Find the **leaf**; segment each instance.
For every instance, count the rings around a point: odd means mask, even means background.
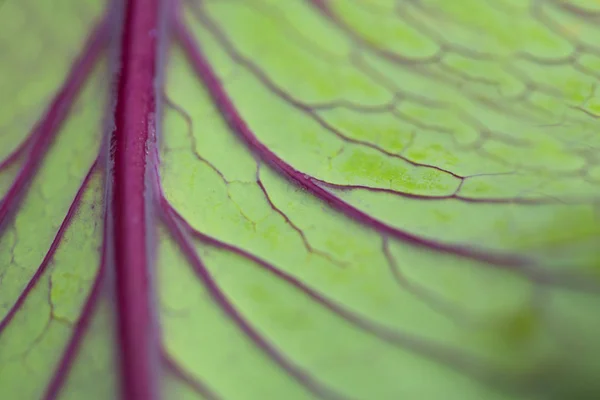
[[[596,45],[600,8],[596,1],[479,1],[213,0],[108,2],[64,0],[51,5],[9,0],[0,7],[0,89],[15,96],[0,111],[0,388],[7,398],[246,399],[590,399],[598,397],[600,256],[598,126],[600,48]]]

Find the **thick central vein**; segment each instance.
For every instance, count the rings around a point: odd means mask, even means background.
[[[126,3],[121,46],[121,63],[116,112],[115,116],[116,130],[112,138],[113,160],[113,215],[115,271],[122,378],[123,398],[130,400],[151,400],[157,397],[158,390],[154,376],[158,371],[157,325],[152,307],[151,296],[152,292],[149,267],[148,229],[151,225],[150,195],[146,186],[147,155],[153,139],[155,126],[155,83],[157,51],[157,27],[159,0],[131,0]]]

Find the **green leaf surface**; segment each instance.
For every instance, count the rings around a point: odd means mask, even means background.
[[[10,94],[0,111],[0,394],[8,399],[144,399],[133,388],[150,383],[152,398],[177,399],[537,400],[590,399],[600,397],[600,149],[600,3],[595,0],[201,0],[146,2],[160,4],[158,28],[142,34],[156,39],[155,109],[143,109],[149,126],[139,148],[147,155],[137,158],[134,148],[122,147],[128,111],[146,99],[123,97],[138,68],[149,71],[154,65],[131,66],[139,55],[135,25],[145,2],[61,0],[53,3],[7,0],[0,6],[0,92]],[[127,208],[118,188],[137,185],[120,172],[120,154],[134,166],[143,166],[142,182],[142,252],[128,244],[137,237],[122,210]],[[152,324],[135,331],[146,334],[132,350],[127,343],[140,304],[148,310]],[[144,278],[144,292],[122,292],[123,279]],[[120,259],[144,260],[142,275]]]

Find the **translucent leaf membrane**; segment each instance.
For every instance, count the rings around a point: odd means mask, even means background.
[[[458,2],[236,1],[188,1],[180,6],[166,65],[160,145],[161,223],[158,236],[157,280],[167,373],[164,397],[245,399],[280,398],[383,399],[529,399],[592,398],[600,392],[594,377],[600,372],[597,316],[600,260],[596,136],[598,120],[590,109],[598,100],[597,75],[591,67],[598,54],[588,35],[599,34],[583,4],[562,2]],[[587,30],[586,39],[565,30],[569,22]]]
[[[2,145],[0,149],[0,163],[4,160],[28,139],[28,134],[46,110],[48,105],[69,73],[71,65],[80,52],[91,26],[98,22],[107,2],[103,0],[88,0],[82,1],[64,0],[50,4],[43,4],[30,0],[7,0],[2,2],[2,10],[0,14],[0,48],[2,52],[2,62],[0,80],[0,91],[7,96],[0,113],[0,126]]]
[[[104,19],[105,1],[62,1],[44,4],[38,2],[9,0],[2,3],[0,14],[0,45],[2,49],[0,68],[0,90],[8,96],[0,112],[0,389],[3,397],[19,399],[62,398],[88,398],[104,399],[113,397],[116,389],[112,311],[101,272],[103,270],[105,199],[107,173],[104,159],[100,160],[106,121],[110,78],[107,53],[107,27]]]
[[[48,5],[6,0],[0,11],[0,91],[16,94],[0,111],[0,392],[4,397],[24,399],[136,398],[134,392],[169,399],[530,399],[599,398],[600,271],[599,156],[599,5],[595,0],[549,1],[236,0],[166,1],[161,6],[162,29],[152,30],[155,12],[132,0],[123,18],[108,12],[104,1],[60,1]],[[117,36],[123,30],[118,100],[111,92]],[[128,311],[148,309],[158,321],[160,335]],[[145,213],[147,227],[128,213],[123,200],[133,198]],[[154,66],[138,62],[156,52],[160,75],[151,80]],[[117,131],[113,134],[111,113],[116,99]],[[148,87],[157,81],[157,110]],[[131,283],[142,292],[121,290]],[[108,154],[110,138],[116,158]]]

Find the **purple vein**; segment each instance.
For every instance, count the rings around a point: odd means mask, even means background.
[[[328,387],[313,378],[309,373],[289,359],[274,345],[261,335],[244,317],[229,300],[226,295],[218,285],[198,255],[188,237],[180,228],[182,221],[174,219],[173,212],[165,198],[161,196],[160,203],[162,211],[162,218],[170,233],[179,245],[191,264],[198,277],[204,284],[210,295],[216,303],[250,340],[301,385],[320,398],[342,400],[349,398]]]
[[[513,54],[514,57],[543,65],[560,65],[568,62],[574,57],[574,53],[564,57],[546,58],[540,57],[525,51],[518,51]],[[455,44],[445,41],[443,44],[444,49],[451,51],[476,60],[493,60],[498,57],[490,53],[479,53],[471,49],[464,48]],[[329,17],[333,16],[332,22],[339,24],[339,18],[334,16],[332,10],[327,4],[328,0],[309,0]],[[421,13],[434,13],[439,17],[449,17],[443,13],[434,11],[434,7],[426,7],[421,3],[417,1],[413,1],[409,4]],[[466,28],[476,34],[482,34],[478,30],[467,25],[462,25],[463,28]],[[443,35],[444,32],[438,32],[430,28],[426,28],[431,31]],[[401,17],[409,23],[406,13]],[[456,19],[452,23],[457,24]],[[396,15],[400,15],[397,10]],[[425,28],[422,24],[420,28]],[[423,33],[423,29],[419,30]],[[468,52],[476,52],[470,54]],[[385,57],[387,55],[381,54]]]
[[[287,176],[292,181],[315,196],[351,218],[358,221],[374,229],[409,243],[441,252],[478,260],[492,264],[515,268],[526,272],[528,261],[525,257],[516,255],[492,253],[469,247],[448,244],[421,237],[387,224],[358,209],[315,183],[314,178],[297,170],[280,158],[263,143],[258,138],[247,125],[231,100],[187,28],[177,19],[174,23],[175,33],[199,79],[205,84],[217,107],[232,130],[256,153],[264,160]]]
[[[79,208],[81,201],[83,195],[95,168],[97,164],[97,159],[86,175],[69,208],[50,246],[38,268],[21,293],[9,311],[0,323],[0,333],[4,330],[24,303],[27,297],[34,288],[43,274],[47,269],[65,233],[72,221]]]
[[[447,243],[420,236],[388,224],[370,215],[323,188],[315,182],[315,178],[297,170],[287,163],[260,141],[243,119],[196,42],[186,26],[176,17],[173,24],[176,36],[198,77],[202,81],[227,124],[246,144],[251,150],[299,186],[345,215],[381,233],[413,245],[444,253],[475,260],[492,266],[510,269],[539,283],[568,287],[573,289],[594,292],[599,290],[599,286],[582,275],[568,273],[558,273],[550,275],[545,271],[532,259],[523,255],[486,250],[470,246]]]
[[[0,164],[0,171],[8,167],[18,160],[28,149],[34,140],[35,136],[35,131],[31,131],[27,138],[18,145]]]
[[[434,165],[416,162],[409,159],[399,154],[391,152],[375,144],[370,142],[349,137],[328,123],[310,106],[295,99],[278,86],[262,71],[256,65],[236,51],[232,43],[223,33],[205,14],[194,8],[195,14],[200,22],[207,26],[208,30],[213,34],[222,47],[232,59],[249,70],[257,79],[275,95],[293,107],[305,113],[326,130],[346,142],[370,148],[391,157],[396,158],[408,163],[413,166],[433,169],[460,179],[465,178],[462,176]]]
[[[510,173],[491,173],[489,174],[477,174],[465,177],[460,184],[452,194],[444,195],[426,195],[409,193],[389,188],[374,187],[365,185],[353,184],[339,184],[333,183],[312,177],[311,179],[321,185],[342,191],[364,190],[364,191],[385,193],[407,198],[429,201],[454,200],[470,203],[509,204],[534,205],[553,204],[568,204],[588,203],[594,199],[586,198],[575,198],[559,199],[550,196],[530,198],[522,197],[492,197],[486,198],[466,197],[459,194],[460,190],[466,179],[479,176],[507,175]]]
[[[389,241],[387,237],[382,237],[382,249],[391,273],[397,285],[405,290],[424,303],[432,310],[442,316],[449,317],[456,322],[471,327],[474,323],[473,318],[462,309],[452,304],[434,292],[420,285],[412,282],[402,273],[398,264],[389,247]]]
[[[219,400],[222,398],[215,393],[203,382],[192,376],[181,367],[168,353],[166,349],[162,349],[162,359],[168,370],[177,378],[183,382],[206,400]]]
[[[182,229],[189,235],[205,243],[230,252],[251,261],[262,269],[276,277],[302,293],[321,306],[351,325],[396,347],[403,348],[441,363],[452,368],[457,368],[470,377],[481,380],[491,385],[499,385],[508,380],[509,373],[489,367],[481,360],[464,354],[454,348],[419,338],[413,335],[384,325],[365,318],[359,314],[349,310],[319,293],[298,279],[279,269],[267,261],[241,248],[222,241],[199,231],[192,227],[162,196],[161,201],[161,207],[167,218],[173,220],[166,223],[173,225],[178,229]],[[188,250],[186,247],[185,252],[192,251],[191,257],[197,257],[194,249]],[[184,234],[179,233],[183,238]]]
[[[18,203],[44,157],[49,149],[52,142],[69,113],[76,97],[95,63],[100,56],[101,52],[107,41],[108,29],[107,20],[102,20],[87,40],[84,49],[74,63],[63,85],[54,98],[45,114],[37,123],[30,134],[33,138],[27,160],[18,174],[5,196],[0,203],[0,232],[5,226],[5,222],[10,210]]]
[[[569,4],[568,2],[554,0],[550,0],[550,2],[553,6],[566,11],[576,17],[580,20],[588,23],[597,24],[600,20],[600,10],[595,10],[588,8],[579,7],[573,4]]]
[[[334,264],[343,267],[345,263],[335,260],[332,256],[325,252],[314,248],[310,243],[304,231],[293,222],[284,211],[281,210],[273,201],[260,177],[260,165],[257,161],[256,179],[255,177],[256,182],[259,187],[271,209],[281,216],[288,225],[300,236],[306,250],[311,253],[319,255]]]
[[[328,0],[308,0],[317,10],[335,26],[343,32],[352,37],[355,41],[368,49],[373,53],[390,62],[397,65],[410,66],[424,64],[424,62],[414,62],[397,53],[380,48],[356,32],[337,15],[328,4]],[[579,50],[575,49],[570,55],[553,58],[542,58],[527,52],[521,51],[513,54],[514,57],[542,65],[561,65],[574,62],[578,55]],[[474,100],[485,104],[489,107],[503,112],[507,106],[500,105],[493,101],[481,97],[460,85],[456,89],[464,91],[466,95]],[[433,56],[435,59],[428,60],[427,64],[431,64],[435,61],[442,61],[445,52],[452,49],[447,46],[441,46],[440,50],[437,54]],[[423,70],[415,69],[415,72],[427,76],[435,77],[449,83],[447,79]],[[527,103],[523,106],[541,111],[539,107]],[[412,6],[422,9],[422,5],[418,2],[412,2]],[[528,88],[525,92],[530,92],[532,88]],[[478,57],[470,57],[475,59]]]
[[[189,224],[167,200],[160,185],[158,165],[157,161],[154,168],[154,175],[156,191],[159,195],[160,209],[175,229],[183,228],[187,234],[216,247],[229,251],[251,261],[265,270],[303,293],[317,303],[330,311],[347,322],[393,345],[409,349],[436,360],[460,369],[472,376],[479,376],[481,380],[486,378],[480,375],[483,371],[483,364],[478,360],[469,360],[457,351],[451,348],[428,342],[408,334],[368,320],[328,299],[298,279],[277,268],[272,264],[253,254],[243,249],[214,238],[199,231]],[[395,261],[391,260],[386,237],[383,243],[383,248],[391,268],[397,269]],[[392,271],[401,286],[407,286],[398,275],[399,271]],[[427,298],[433,302],[432,307],[440,306],[439,299]],[[416,296],[423,295],[417,289],[410,287]],[[489,376],[504,376],[504,372],[495,372]],[[465,321],[465,316],[454,313],[454,316]],[[156,148],[154,154],[155,160],[160,159]]]
[[[454,199],[460,201],[475,203],[488,203],[525,204],[532,205],[556,203],[552,198],[531,198],[513,197],[479,198],[459,195],[459,190],[467,179],[476,176],[480,176],[485,174],[461,175],[433,164],[417,162],[399,153],[392,152],[374,143],[350,137],[329,123],[317,113],[315,107],[298,101],[276,84],[256,65],[237,51],[234,45],[218,26],[194,3],[192,7],[194,15],[207,29],[221,45],[224,50],[234,61],[247,69],[270,91],[289,105],[306,114],[324,129],[345,142],[369,148],[389,157],[398,159],[409,164],[414,167],[431,169],[451,176],[461,181],[455,192],[449,195],[418,195],[403,191],[362,186],[364,190],[379,191],[386,191],[404,197],[428,200],[439,200]],[[391,111],[393,115],[423,129],[436,130],[442,132],[444,128],[433,126],[428,126],[393,109],[387,105],[374,107],[378,111]],[[490,137],[491,133],[479,126],[480,122],[467,121],[468,125],[476,126],[482,135]],[[435,102],[422,98],[412,99],[430,107],[439,107]],[[354,107],[345,107],[362,112],[369,112],[373,110]],[[363,65],[371,76],[380,74]],[[568,199],[572,202],[588,202],[590,199]],[[353,189],[350,185],[341,185],[330,183],[341,188]],[[523,145],[521,142],[514,143],[512,139],[507,142],[513,145]],[[407,96],[405,94],[397,94],[397,100]],[[507,138],[497,136],[496,140],[507,141]],[[464,116],[460,119],[474,120],[471,116]],[[445,130],[445,133],[452,134],[452,130]],[[325,108],[330,108],[333,104],[328,104]],[[339,101],[335,106],[342,106]],[[391,82],[385,83],[388,87]]]
[[[393,12],[407,24],[418,30],[423,34],[431,39],[440,43],[441,48],[447,51],[451,51],[457,54],[477,60],[487,61],[494,60],[497,56],[492,53],[484,52],[457,44],[455,44],[445,38],[442,32],[440,32],[427,26],[427,24],[414,17],[409,11],[411,6],[417,9],[422,9],[416,4],[410,1],[405,3],[398,2]]]
[[[57,399],[72,367],[81,345],[85,334],[91,322],[97,305],[101,287],[105,261],[103,252],[101,263],[90,292],[77,322],[59,363],[56,368],[56,371],[49,383],[42,399],[47,400],[52,400]]]
[[[114,251],[115,290],[117,307],[117,334],[120,352],[121,396],[129,400],[152,400],[160,397],[159,382],[155,366],[159,360],[157,344],[158,324],[153,307],[150,246],[152,217],[152,204],[149,198],[152,194],[148,188],[148,152],[155,146],[156,112],[156,92],[159,52],[159,36],[162,37],[163,29],[160,23],[162,0],[131,0],[125,2],[123,28],[121,35],[120,72],[114,118],[116,128],[111,138],[112,152],[112,196],[110,204],[110,216],[113,228],[111,238]]]
[[[370,41],[361,36],[351,29],[352,28],[334,14],[325,0],[309,0],[310,5],[311,4],[325,16],[335,23],[335,24],[341,31],[349,36],[357,43],[368,48],[375,53],[395,63],[403,65],[424,65],[434,63],[440,61],[443,56],[443,49],[438,49],[438,51],[432,55],[418,58],[408,57],[384,49],[376,46]]]

